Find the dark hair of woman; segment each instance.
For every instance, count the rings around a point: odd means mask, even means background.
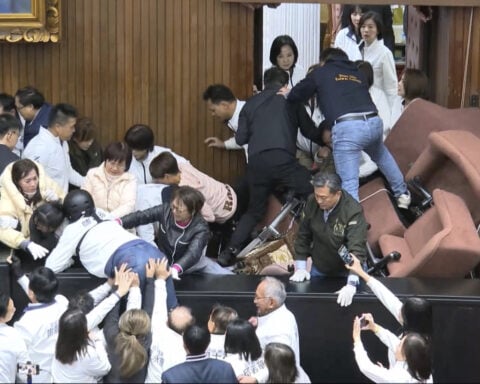
[[[298,375],[298,371],[296,365],[295,355],[294,352],[288,345],[280,343],[268,343],[265,349],[264,360],[269,372],[267,383],[294,383]]]
[[[418,381],[421,382],[427,381],[432,372],[431,350],[429,341],[417,333],[409,333],[404,338],[402,346],[402,350],[405,357],[410,375]]]
[[[372,11],[367,11],[369,12],[364,13],[361,18],[359,22],[359,27],[360,29],[364,25],[367,20],[372,20],[375,24],[377,28],[377,39],[379,40],[383,38],[383,28],[384,28],[382,19],[380,15],[376,12]]]
[[[354,62],[359,70],[359,71],[363,73],[367,81],[368,88],[369,88],[373,85],[374,79],[374,74],[372,65],[367,61],[359,60],[358,60]]]
[[[75,308],[73,309],[67,309],[60,318],[59,323],[59,330],[55,352],[55,358],[64,364],[71,364],[77,360],[79,355],[86,352],[90,341],[88,333],[87,322],[86,316],[80,309]]]
[[[277,58],[281,52],[281,48],[286,45],[290,46],[293,52],[294,56],[294,60],[292,68],[294,68],[297,62],[298,58],[298,49],[294,41],[290,36],[286,35],[280,35],[275,38],[272,43],[270,51],[270,55],[269,57],[271,62],[273,66],[277,66]]]
[[[36,164],[32,160],[28,159],[22,159],[14,162],[12,166],[11,173],[12,181],[19,191],[25,198],[29,203],[35,204],[41,201],[42,198],[40,194],[39,188],[37,185],[37,191],[33,197],[28,198],[22,190],[19,183],[21,179],[25,177],[34,169],[39,178],[39,170]]]
[[[197,190],[191,187],[187,186],[182,186],[174,189],[171,195],[171,202],[177,199],[181,201],[186,207],[189,213],[193,215],[200,212],[204,204],[205,200],[204,196]]]
[[[130,147],[126,143],[122,142],[112,142],[105,147],[104,153],[104,157],[105,161],[112,161],[122,163],[120,162],[125,162],[125,168],[126,172],[129,168],[132,160],[132,151]]]
[[[428,79],[424,72],[420,70],[412,68],[406,68],[403,73],[403,83],[405,95],[404,98],[408,102],[416,98],[428,99]]]
[[[416,297],[412,297],[407,299],[406,299],[401,309],[401,314],[403,322],[403,333],[406,334],[412,332],[418,333],[428,338],[432,337],[433,311],[430,302],[422,298]]]
[[[247,320],[241,319],[235,319],[228,324],[226,332],[224,348],[226,353],[239,354],[243,357],[244,360],[249,360],[254,361],[261,357],[262,351],[259,341],[254,328]]]

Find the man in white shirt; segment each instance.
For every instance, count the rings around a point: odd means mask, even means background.
[[[106,212],[96,209],[91,195],[85,190],[75,190],[68,193],[64,200],[63,206],[67,219],[71,222],[64,229],[57,245],[51,252],[44,264],[55,272],[60,272],[72,265],[72,257],[77,254],[82,264],[88,272],[98,277],[113,277],[115,268],[119,268],[125,262],[132,271],[138,273],[142,288],[145,281],[145,265],[149,258],[158,259],[165,257],[156,247],[139,238],[121,227],[116,221],[111,220]],[[174,286],[171,278],[168,278],[167,283],[169,309],[176,307],[177,303]]]
[[[12,300],[5,292],[0,292],[0,383],[14,383],[16,380],[17,364],[27,363],[30,360],[25,343],[20,333],[14,328],[6,324],[12,319],[16,309]]]
[[[299,377],[302,377],[302,382],[309,382],[308,376],[300,365],[300,358],[299,337],[298,328],[294,314],[285,306],[286,292],[284,284],[279,280],[273,277],[265,277],[258,285],[255,293],[254,302],[257,308],[257,317],[252,317],[248,320],[256,329],[256,333],[263,351],[267,344],[274,342],[288,345],[295,353],[297,368],[299,372]],[[263,378],[259,377],[256,379],[260,382]]]
[[[149,126],[141,124],[136,124],[129,128],[125,134],[124,140],[132,151],[132,161],[128,170],[131,173],[137,178],[138,185],[152,183],[152,177],[149,171],[149,167],[152,160],[159,154],[165,151],[168,151],[172,153],[179,163],[184,162],[188,162],[188,160],[181,156],[175,153],[169,148],[154,145],[154,135],[152,130]]]
[[[38,134],[29,142],[22,155],[23,158],[28,158],[42,164],[47,174],[67,193],[69,184],[79,187],[83,186],[84,177],[72,168],[69,155],[69,148],[67,142],[74,133],[77,116],[77,111],[72,105],[60,103],[53,106],[49,118],[48,128],[41,127]]]
[[[40,369],[39,374],[32,377],[33,383],[46,383],[51,382],[51,367],[55,351],[56,342],[58,337],[58,321],[60,317],[67,308],[68,304],[67,298],[62,295],[57,295],[59,283],[55,274],[51,269],[44,267],[39,267],[32,272],[29,279],[24,275],[18,279],[18,282],[27,294],[31,303],[25,308],[23,316],[14,324],[14,327],[22,337],[30,354],[32,364],[38,364]]]
[[[226,86],[222,84],[210,85],[203,93],[203,100],[207,103],[207,107],[212,116],[215,117],[223,123],[227,125],[229,129],[235,133],[238,128],[238,121],[241,109],[244,107],[245,101],[238,100],[230,89]],[[231,150],[244,149],[246,161],[248,162],[248,144],[241,146],[236,143],[234,135],[228,139],[224,141],[217,137],[207,137],[204,142],[210,147]]]

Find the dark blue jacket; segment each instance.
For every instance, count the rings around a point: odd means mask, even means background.
[[[177,365],[163,372],[162,377],[162,383],[237,383],[238,381],[231,365],[225,361],[209,358],[208,359],[204,353],[203,355],[187,356],[187,360],[183,363]]]
[[[52,107],[49,103],[44,103],[33,120],[29,123],[26,122],[25,125],[23,143],[25,148],[30,140],[37,135],[41,126],[47,128],[48,126],[49,115]]]
[[[316,93],[317,100],[319,108],[324,115],[327,122],[330,126],[340,116],[350,113],[354,113],[377,112],[377,109],[370,96],[367,81],[363,74],[359,71],[354,63],[347,59],[336,59],[328,61],[321,67],[315,69],[304,79],[293,88],[288,95],[288,101],[295,102],[306,102]]]

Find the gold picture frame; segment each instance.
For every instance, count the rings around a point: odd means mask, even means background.
[[[58,42],[60,39],[60,0],[31,0],[30,13],[0,13],[0,43],[4,42],[13,43],[21,43]]]

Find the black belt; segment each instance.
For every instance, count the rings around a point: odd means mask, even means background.
[[[378,114],[377,112],[373,112],[371,113],[364,114],[360,114],[349,116],[339,117],[339,118],[335,120],[333,125],[337,124],[341,122],[359,120],[363,120],[365,121],[370,118],[378,116]]]

